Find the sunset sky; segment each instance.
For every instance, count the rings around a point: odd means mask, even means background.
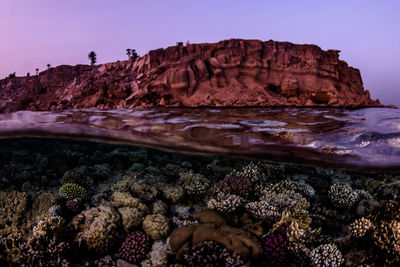
[[[172,0],[162,1],[148,0],[144,1],[124,0],[0,0],[0,79],[15,71],[18,76],[24,76],[28,72],[35,73],[36,67],[43,71],[48,63],[54,66],[65,64],[89,64],[87,55],[92,49],[97,53],[98,63],[127,59],[125,48],[134,48],[141,55],[152,49],[174,45],[178,41],[190,41],[191,43],[214,42],[225,39],[238,38],[285,41],[316,44],[325,49],[337,49],[342,51],[340,58],[361,71],[365,88],[370,90],[373,98],[379,98],[383,103],[400,105],[400,1],[338,0],[332,1],[296,0],[258,1],[212,0],[194,1]]]

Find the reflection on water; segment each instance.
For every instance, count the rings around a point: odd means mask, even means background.
[[[400,169],[400,111],[393,109],[384,109],[372,108],[359,110],[296,108],[271,108],[205,109],[178,109],[94,110],[79,110],[59,112],[34,112],[24,111],[0,115],[0,134],[2,138],[17,137],[66,137],[137,145],[172,151],[187,153],[229,155],[240,157],[273,161],[303,163],[366,169],[382,168]]]

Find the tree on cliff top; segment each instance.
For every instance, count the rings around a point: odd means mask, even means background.
[[[90,58],[91,64],[92,65],[94,65],[96,62],[97,58],[96,58],[97,56],[95,52],[93,51],[91,51],[88,55],[89,60]]]
[[[36,74],[37,76],[39,72],[39,68],[36,68]]]
[[[131,60],[134,60],[139,57],[135,49],[131,49]]]
[[[130,60],[135,60],[138,56],[138,55],[135,49],[126,49],[128,57]]]

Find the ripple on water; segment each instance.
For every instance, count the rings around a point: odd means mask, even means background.
[[[229,155],[241,157],[289,162],[358,168],[391,168],[400,169],[400,111],[395,109],[371,108],[357,110],[297,108],[239,108],[221,109],[217,108],[181,109],[177,108],[143,109],[138,108],[133,110],[122,109],[110,110],[101,110],[91,109],[56,112],[42,112],[20,111],[9,114],[0,114],[0,134],[1,138],[22,137],[62,137],[99,140],[103,142],[116,142],[165,149],[178,152]],[[337,156],[345,154],[346,158]]]

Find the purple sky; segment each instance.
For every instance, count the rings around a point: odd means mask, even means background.
[[[92,49],[98,54],[98,64],[126,58],[125,52],[126,48],[134,48],[141,55],[152,49],[174,45],[178,41],[188,40],[192,43],[211,42],[232,38],[238,38],[285,41],[296,43],[314,43],[326,50],[331,48],[341,50],[341,58],[352,66],[360,69],[364,82],[365,88],[370,90],[373,98],[379,98],[383,103],[400,105],[400,1],[338,0],[333,1],[295,0],[257,1],[213,0],[191,1],[168,0],[164,1],[146,0],[140,1],[125,0],[0,0],[0,77],[4,77],[13,72],[20,76],[35,72],[35,68],[46,69],[46,65],[75,64],[88,63],[87,55]]]

